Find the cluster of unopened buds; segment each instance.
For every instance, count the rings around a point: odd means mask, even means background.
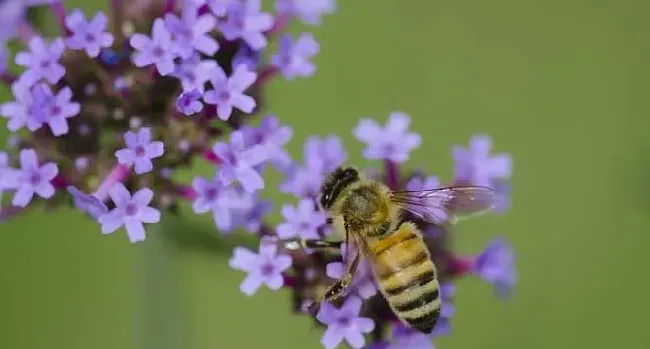
[[[87,16],[77,9],[67,9],[62,0],[6,0],[0,4],[0,79],[11,88],[14,100],[1,104],[0,113],[12,135],[6,152],[0,152],[0,200],[4,194],[0,223],[42,203],[48,209],[71,204],[97,222],[104,235],[124,228],[131,243],[145,240],[145,224],[159,223],[162,213],[176,213],[183,200],[189,203],[196,214],[211,213],[218,231],[248,230],[261,236],[257,252],[237,246],[229,265],[248,274],[239,288],[250,296],[263,285],[272,289],[293,288],[294,312],[305,314],[305,305],[343,273],[342,254],[288,249],[269,240],[333,238],[326,214],[315,204],[325,176],[346,162],[347,154],[338,136],[310,137],[304,145],[303,162],[295,161],[284,148],[292,136],[292,129],[270,114],[253,123],[252,117],[259,113],[263,87],[271,78],[282,75],[286,80],[314,75],[316,69],[311,59],[320,50],[316,39],[306,32],[295,37],[281,32],[294,18],[311,25],[319,24],[323,15],[336,12],[335,0],[277,0],[274,14],[261,11],[260,0],[166,0],[135,2],[112,0],[110,16],[101,12]],[[353,347],[431,348],[433,337],[449,333],[449,320],[453,313],[454,279],[474,273],[493,285],[499,295],[506,295],[516,281],[513,251],[501,238],[493,241],[478,255],[465,257],[453,253],[449,229],[407,216],[420,227],[438,269],[443,303],[441,318],[431,336],[412,331],[397,320],[380,295],[367,265],[362,265],[340,305],[322,304],[314,320],[327,328],[321,341],[326,348],[334,348],[344,341]],[[366,146],[362,156],[383,162],[385,170],[367,170],[366,176],[385,182],[391,189],[416,190],[443,186],[436,177],[402,168],[410,153],[421,145],[421,136],[409,131],[410,117],[394,111],[383,126],[370,119],[361,120],[353,135]],[[496,211],[507,210],[512,162],[508,154],[491,155],[491,138],[480,134],[471,139],[469,148],[454,147],[455,183],[495,187],[501,199]],[[299,198],[295,205],[286,204],[280,209],[285,221],[275,226],[265,221],[273,206],[258,193],[265,187],[264,173],[271,166],[286,177],[279,190]],[[58,38],[41,37],[24,16],[27,5],[49,6],[61,29]],[[216,166],[213,178],[196,177],[185,185],[176,178],[177,169],[191,168],[196,161],[206,161]],[[17,73],[7,68],[8,42],[16,38],[24,44],[14,57],[23,72]],[[278,51],[271,53],[268,63],[262,58],[270,40],[279,40]],[[392,326],[391,335],[384,330]]]

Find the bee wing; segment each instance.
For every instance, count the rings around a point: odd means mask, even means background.
[[[424,220],[431,223],[440,224],[448,222],[454,224],[460,220],[466,218],[487,212],[493,208],[497,200],[497,196],[495,190],[491,188],[479,186],[454,186],[436,189],[413,191],[397,191],[391,193],[391,200],[405,210],[410,212]]]

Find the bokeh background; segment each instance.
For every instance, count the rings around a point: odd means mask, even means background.
[[[292,31],[311,30],[322,45],[315,77],[288,83],[279,78],[268,87],[266,109],[296,130],[289,150],[301,158],[301,144],[308,135],[338,133],[347,143],[351,162],[364,163],[350,131],[361,117],[372,116],[383,122],[392,110],[407,111],[413,118],[412,127],[423,135],[423,146],[413,154],[409,167],[421,167],[444,178],[452,178],[451,145],[465,144],[473,133],[487,133],[494,138],[497,152],[508,151],[514,158],[512,210],[508,214],[462,222],[457,228],[458,250],[473,254],[495,235],[504,235],[516,248],[520,281],[511,300],[497,301],[488,285],[471,278],[459,282],[453,334],[436,342],[439,349],[523,348],[650,348],[647,315],[650,311],[647,249],[650,242],[650,143],[648,136],[650,39],[649,2],[629,0],[581,0],[339,1],[339,13],[326,17],[323,27],[293,26]],[[195,217],[186,208],[184,217],[150,229],[147,241],[131,246],[122,232],[103,237],[96,225],[74,210],[53,213],[34,212],[0,226],[0,348],[98,349],[319,348],[320,331],[307,318],[289,315],[289,291],[274,292],[263,289],[250,299],[237,290],[244,274],[230,269],[226,263],[235,244],[254,245],[254,239],[244,233],[221,238],[208,217]],[[278,177],[270,177],[266,194],[279,205],[293,199],[277,194]],[[88,10],[103,7],[102,3],[77,0],[68,2]],[[199,166],[194,173],[209,173],[209,168]],[[0,101],[7,100],[7,90],[3,88]]]

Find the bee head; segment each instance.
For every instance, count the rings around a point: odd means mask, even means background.
[[[339,167],[329,175],[321,187],[320,194],[319,204],[323,210],[329,210],[340,194],[341,192],[351,184],[360,180],[360,175],[357,169],[353,167]]]

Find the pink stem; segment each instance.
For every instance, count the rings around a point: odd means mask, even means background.
[[[256,81],[255,84],[260,85],[264,83],[271,78],[276,75],[279,71],[279,69],[275,66],[270,65],[266,67],[262,70],[258,76]]]
[[[2,72],[4,73],[0,73],[0,81],[4,83],[9,86],[10,86],[16,81],[17,77],[14,75],[8,72]]]
[[[190,201],[194,201],[197,197],[197,192],[191,187],[187,186],[177,187],[177,191],[180,196]]]
[[[292,16],[287,14],[280,14],[275,18],[273,26],[265,33],[268,37],[274,36],[276,34],[283,31],[286,27],[290,20],[291,20]]]
[[[448,272],[455,276],[462,276],[467,274],[471,272],[473,268],[474,262],[473,258],[469,257],[461,257],[453,256],[450,260],[448,266]]]
[[[61,30],[62,34],[68,36],[71,32],[67,27],[65,22],[66,20],[66,9],[64,4],[64,0],[55,0],[50,6],[56,18]]]
[[[130,173],[130,168],[127,166],[119,164],[116,164],[106,176],[93,194],[97,198],[102,201],[105,201],[108,197],[108,191],[117,183],[125,181],[128,177]]]
[[[51,182],[52,184],[55,188],[59,189],[67,187],[68,183],[67,179],[65,177],[58,175],[60,176],[56,176]]]
[[[295,287],[296,283],[296,279],[295,277],[284,274],[283,273],[283,278],[284,282],[283,286],[292,288]]]
[[[22,20],[18,25],[17,32],[18,30],[18,35],[21,41],[24,45],[29,45],[30,42],[33,37],[37,34],[35,30],[27,20]]]
[[[399,165],[391,160],[385,160],[385,164],[386,178],[388,187],[392,190],[398,190],[401,183],[399,171]]]
[[[221,163],[221,161],[213,151],[209,149],[204,149],[202,152],[203,158],[213,164],[217,165]]]

